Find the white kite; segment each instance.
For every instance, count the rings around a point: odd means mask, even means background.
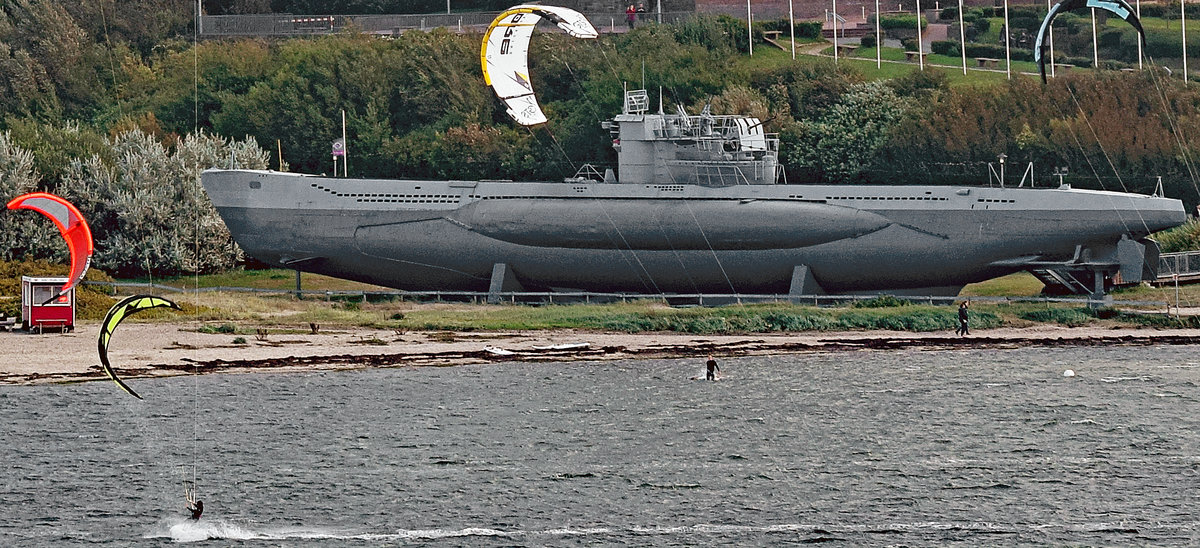
[[[534,28],[542,18],[546,18],[573,37],[588,39],[598,37],[598,32],[583,14],[567,8],[535,5],[517,5],[503,12],[493,21],[483,38],[481,57],[484,79],[506,105],[508,114],[519,124],[529,126],[545,123],[547,119],[536,99],[529,76],[528,63],[529,44]]]

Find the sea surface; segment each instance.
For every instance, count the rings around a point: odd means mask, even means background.
[[[1029,348],[1014,349],[833,352],[719,359],[724,378],[707,383],[701,359],[552,363],[521,363],[325,372],[206,375],[129,381],[146,399],[139,402],[107,381],[67,385],[0,387],[0,546],[415,546],[779,546],[822,542],[842,546],[1200,545],[1200,347]],[[183,481],[194,473],[206,511],[198,522],[185,519]]]

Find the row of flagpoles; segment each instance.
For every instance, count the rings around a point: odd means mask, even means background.
[[[1004,15],[1005,67],[1007,78],[1012,79],[1008,0],[1004,0]],[[958,0],[958,12],[963,75],[967,73],[964,10],[963,0]],[[1180,5],[1183,67],[1183,78],[1186,84],[1188,79],[1187,66],[1185,2],[1181,1]],[[920,0],[916,0],[917,21],[916,25],[918,51],[916,56],[921,70],[924,70],[924,54],[922,36]],[[882,34],[881,33],[879,0],[875,0],[875,14],[876,54],[877,68],[881,67]],[[833,47],[835,63],[838,58],[838,25],[837,0],[832,0]],[[1096,14],[1095,8],[1091,8],[1093,48],[1093,66],[1099,66]],[[794,61],[796,57],[795,44],[795,24],[793,0],[788,0],[788,7],[791,32],[791,55]],[[1053,28],[1049,28],[1049,63],[1051,76],[1055,76]],[[752,9],[751,0],[747,0],[747,24],[750,41],[750,55],[753,55]],[[1140,34],[1138,40],[1138,68],[1142,69],[1143,57],[1143,46]],[[1136,1],[1136,15],[1141,18],[1140,0]],[[1047,10],[1052,9],[1051,0],[1047,0]]]

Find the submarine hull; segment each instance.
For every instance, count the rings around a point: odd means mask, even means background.
[[[269,264],[406,290],[488,290],[495,265],[500,264],[527,290],[574,290],[653,293],[788,293],[797,267],[805,266],[823,292],[838,294],[881,292],[934,295],[955,294],[962,286],[1051,261],[1100,260],[1117,255],[1118,245],[1185,222],[1186,216],[1179,200],[1122,193],[1068,189],[926,186],[773,185],[708,186],[669,184],[617,184],[589,181],[562,183],[343,179],[253,170],[208,170],[202,176],[203,185],[236,242],[252,257]]]

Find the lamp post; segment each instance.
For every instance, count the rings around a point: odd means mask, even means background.
[[[1000,187],[1003,188],[1005,179],[1005,161],[1008,155],[1001,153],[998,157],[1001,169],[1000,174]]]

